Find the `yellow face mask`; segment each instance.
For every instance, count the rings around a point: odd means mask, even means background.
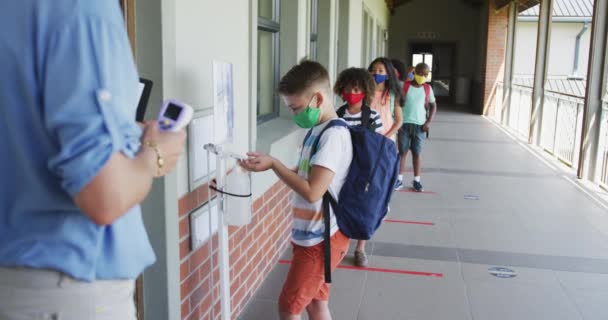
[[[426,83],[426,77],[422,76],[416,74],[414,77],[414,80],[420,85],[424,85],[422,84]]]

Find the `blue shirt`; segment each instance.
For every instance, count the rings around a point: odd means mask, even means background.
[[[66,0],[41,1],[33,0],[0,0],[0,266],[18,266],[53,269],[86,281],[101,279],[133,279],[156,260],[143,225],[139,205],[133,208],[111,226],[98,226],[85,216],[74,203],[73,197],[96,176],[113,153],[120,152],[133,158],[140,147],[141,130],[134,121],[138,96],[138,78],[118,1]]]

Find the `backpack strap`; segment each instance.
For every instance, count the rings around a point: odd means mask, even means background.
[[[337,207],[337,202],[329,192],[327,190],[323,197],[323,211],[325,228],[324,231],[324,239],[323,243],[324,255],[324,263],[325,283],[332,283],[331,274],[331,236],[330,234],[331,230],[330,225],[331,223],[330,206],[334,208],[334,211]]]
[[[333,119],[335,120],[331,120],[321,132],[311,148],[311,152],[310,157],[314,156],[318,150],[318,145],[320,142],[322,135],[329,129],[333,127],[344,127],[348,128],[349,125],[344,121],[339,119]],[[309,132],[309,136],[312,132],[312,128]]]
[[[331,283],[331,245],[330,240],[331,222],[330,205],[336,210],[337,206],[337,202],[327,190],[323,197],[323,211],[325,228],[324,231],[324,259],[325,283]],[[321,132],[312,147],[310,157],[312,158],[318,150],[318,145],[323,134],[329,129],[333,127],[344,127],[348,128],[348,124],[341,120],[337,119],[335,120],[331,120]],[[310,129],[309,135],[313,132]]]
[[[361,124],[362,126],[371,130],[372,128],[371,114],[372,114],[371,108],[369,106],[363,105],[362,108],[362,122]]]
[[[422,86],[424,87],[425,95],[425,107],[428,111],[429,107],[430,96],[431,86],[427,83],[426,83]]]
[[[404,96],[407,96],[407,94],[411,85],[411,82],[410,81],[406,81],[404,84]]]
[[[337,112],[338,117],[343,118],[345,115],[347,107],[346,103],[345,105],[341,106],[336,112]]]

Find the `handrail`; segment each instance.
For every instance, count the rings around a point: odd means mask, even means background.
[[[512,83],[511,86],[514,87],[518,87],[522,88],[529,89],[533,90],[533,87],[529,86],[528,86],[517,84]]]
[[[559,92],[551,90],[549,90],[545,89],[545,92],[568,97],[573,98],[579,99],[583,99],[584,101],[585,97],[583,96],[579,96],[566,93]]]

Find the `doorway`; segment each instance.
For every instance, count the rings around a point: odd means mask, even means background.
[[[428,81],[431,85],[438,102],[443,103],[452,103],[454,100],[454,88],[455,78],[454,63],[456,60],[456,43],[410,43],[410,55],[407,60],[414,66],[420,63],[425,63],[429,65],[430,71]]]

